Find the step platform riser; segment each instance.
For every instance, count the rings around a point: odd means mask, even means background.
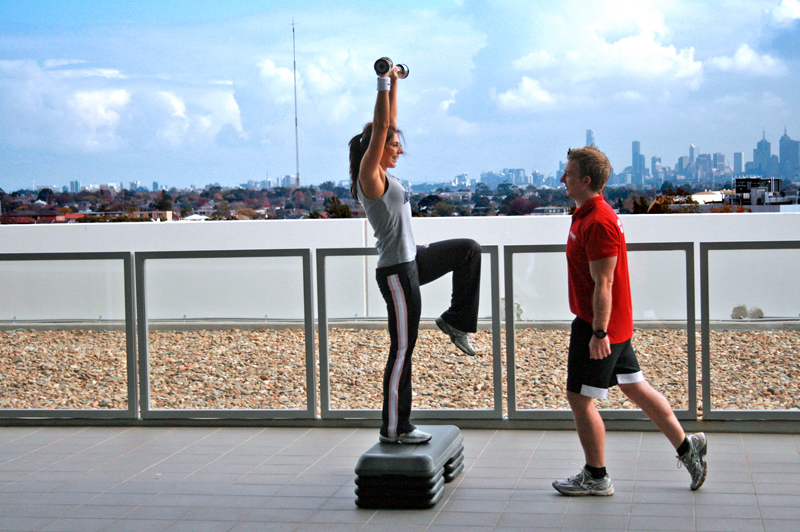
[[[442,498],[445,483],[453,481],[464,468],[463,439],[459,429],[454,426],[444,425],[419,427],[419,429],[432,434],[432,441],[422,444],[397,444],[377,443],[361,456],[355,469],[356,475],[356,506],[364,508],[431,508]]]

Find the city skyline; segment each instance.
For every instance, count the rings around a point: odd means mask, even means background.
[[[622,176],[627,169],[634,179],[630,183],[641,185],[644,178],[657,179],[656,164],[661,172],[665,169],[672,173],[685,171],[685,162],[695,163],[707,158],[710,171],[731,169],[731,176],[752,174],[779,177],[786,179],[796,178],[800,162],[800,141],[791,139],[786,127],[778,145],[780,150],[777,154],[772,152],[773,143],[766,139],[766,133],[762,130],[762,137],[752,150],[731,153],[729,159],[726,152],[704,153],[700,147],[691,142],[687,147],[686,154],[672,164],[657,155],[643,154],[640,141],[632,141],[632,155],[628,165],[623,167],[613,166],[614,175]],[[32,186],[5,190],[0,182],[0,189],[10,192],[23,189],[40,190],[45,187],[74,193],[85,187],[96,189],[106,186],[118,188],[157,190],[174,188],[183,189],[193,188],[201,189],[219,185],[224,188],[249,187],[258,184],[270,183],[270,187],[296,187],[296,177],[292,174],[261,179],[252,179],[228,185],[215,182],[177,186],[166,182],[152,181],[152,186],[139,180],[129,181],[127,188],[124,181],[90,182],[71,180],[66,184],[54,183],[32,183]],[[451,182],[455,185],[468,187],[470,182],[482,182],[482,175],[475,176],[459,175],[441,176],[440,180],[422,181],[406,181],[416,184],[431,184]],[[537,173],[546,179],[550,176],[553,185],[558,186],[557,181],[563,168],[564,162],[558,170],[549,174],[532,169],[530,174],[524,174],[529,170],[522,167],[523,175],[530,177]],[[520,171],[503,165],[502,169],[490,169],[484,172],[493,181],[501,182],[497,178],[501,174],[510,172],[512,176]],[[594,131],[590,129],[586,131],[586,146],[596,146]],[[793,166],[783,168],[787,155]],[[317,186],[321,183],[301,183],[301,186]],[[348,181],[328,179],[338,185]],[[625,184],[611,180],[608,185]],[[670,180],[669,176],[661,176],[663,180]],[[638,154],[639,166],[634,163]],[[752,151],[752,156],[745,155]]]
[[[347,142],[371,118],[375,89],[372,62],[383,55],[410,65],[411,75],[401,82],[399,125],[405,132],[406,154],[395,174],[412,183],[430,182],[505,168],[520,168],[555,176],[568,148],[584,146],[588,129],[618,172],[631,164],[631,141],[639,141],[648,168],[654,156],[672,168],[692,143],[706,154],[724,153],[728,165],[740,151],[746,160],[764,132],[774,147],[787,126],[790,136],[800,137],[800,1],[788,0],[718,1],[599,1],[590,5],[574,0],[554,4],[513,1],[494,3],[466,0],[395,2],[352,2],[344,6],[317,1],[155,2],[41,0],[35,3],[8,0],[0,16],[0,186],[6,191],[32,187],[33,182],[53,184],[153,181],[180,188],[217,182],[226,187],[295,173],[292,29],[297,31],[297,94],[301,185],[348,179]]]

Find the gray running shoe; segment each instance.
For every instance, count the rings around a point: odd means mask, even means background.
[[[427,442],[431,440],[432,435],[428,433],[419,430],[415,428],[413,431],[401,434],[394,438],[382,435],[379,435],[379,441],[383,443],[419,444]]]
[[[683,464],[691,476],[691,482],[690,486],[692,490],[696,490],[702,486],[707,474],[707,466],[705,456],[707,452],[707,442],[705,434],[701,432],[687,436],[690,446],[689,450],[682,456],[678,456],[678,469]]]
[[[471,356],[475,356],[476,352],[471,344],[469,334],[455,328],[450,325],[440,317],[435,320],[437,325],[444,333],[449,335],[451,340],[455,346],[465,353]]]
[[[594,479],[586,469],[582,468],[580,472],[576,475],[563,480],[557,480],[552,483],[553,487],[563,495],[572,496],[608,496],[613,495],[614,489],[609,476],[607,475],[600,479]]]

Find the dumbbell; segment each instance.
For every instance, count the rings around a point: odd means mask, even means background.
[[[387,57],[383,57],[375,61],[374,68],[376,72],[379,76],[384,74],[388,72],[392,69],[394,65],[391,59]],[[398,78],[406,78],[409,73],[409,69],[407,65],[403,64],[398,64]]]

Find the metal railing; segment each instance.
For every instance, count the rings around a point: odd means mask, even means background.
[[[329,348],[326,280],[327,259],[331,257],[354,256],[377,256],[377,251],[373,248],[341,248],[337,249],[317,249],[317,275],[319,330],[320,394],[321,415],[322,419],[344,419],[351,418],[380,419],[381,411],[372,409],[332,409],[330,399],[330,363]],[[492,331],[493,409],[426,409],[422,416],[429,419],[502,419],[503,413],[501,330],[499,315],[499,255],[497,246],[482,246],[482,253],[490,255],[490,269],[492,312]]]
[[[778,241],[776,242],[722,242],[700,243],[700,257],[701,307],[701,343],[702,377],[703,419],[728,421],[735,420],[800,420],[800,410],[753,410],[715,409],[712,400],[711,380],[712,374],[711,345],[710,339],[711,333],[710,305],[711,301],[710,288],[711,279],[710,266],[710,252],[714,251],[723,252],[752,250],[757,251],[786,250],[800,250],[800,241]],[[800,357],[800,353],[794,353],[795,357]]]
[[[125,363],[127,405],[126,409],[78,408],[0,408],[0,419],[52,419],[132,420],[218,419],[222,420],[317,419],[334,421],[349,419],[376,419],[381,416],[378,410],[332,408],[330,397],[329,315],[328,284],[329,260],[333,257],[369,257],[377,254],[373,248],[316,249],[316,277],[312,271],[312,253],[311,249],[168,252],[144,252],[0,254],[0,263],[30,261],[37,263],[92,260],[109,261],[119,265],[124,285],[115,296],[124,299]],[[269,259],[277,257],[293,257],[302,261],[302,326],[305,336],[305,368],[306,407],[279,409],[186,409],[154,408],[151,403],[151,384],[148,305],[148,262],[153,261],[179,262],[188,259]],[[493,404],[491,409],[436,409],[417,411],[418,415],[427,419],[478,420],[503,420],[503,410],[507,408],[509,420],[569,420],[572,414],[566,409],[525,409],[517,407],[517,363],[515,337],[516,328],[514,302],[514,257],[523,254],[545,255],[565,252],[565,245],[504,246],[503,259],[506,363],[502,356],[500,293],[501,270],[498,246],[482,246],[490,258]],[[716,242],[699,244],[700,275],[702,420],[800,420],[800,410],[728,410],[714,408],[712,401],[712,376],[710,298],[710,252],[739,252],[749,250],[800,250],[800,241],[779,242]],[[685,324],[687,337],[687,408],[675,411],[680,420],[697,420],[698,403],[696,359],[695,243],[628,243],[630,254],[669,252],[681,252],[685,268],[683,292],[686,304]],[[605,418],[616,420],[642,419],[641,410],[613,409],[602,411]],[[507,400],[503,395],[503,370],[507,373]],[[319,349],[315,349],[315,323],[318,327]],[[24,324],[5,324],[3,328],[24,327]],[[319,356],[319,384],[317,384],[317,352]],[[314,316],[314,302],[318,309],[318,322]],[[735,261],[725,257],[727,268]]]
[[[45,409],[37,408],[15,409],[0,409],[0,419],[27,418],[79,418],[95,420],[136,419],[139,415],[136,349],[135,288],[133,270],[133,254],[124,252],[100,252],[98,253],[55,253],[33,254],[0,254],[0,262],[32,262],[41,263],[57,261],[110,261],[118,264],[123,276],[122,294],[116,294],[124,300],[125,363],[127,398],[127,409],[87,409],[65,408]]]
[[[557,253],[564,255],[566,251],[566,245],[535,245],[531,246],[504,246],[505,286],[506,346],[508,382],[508,419],[530,419],[563,420],[572,419],[572,413],[567,409],[562,410],[552,409],[518,409],[517,405],[515,321],[514,302],[514,280],[513,259],[515,255],[534,253],[538,254]],[[684,420],[696,420],[697,405],[696,392],[695,311],[694,250],[693,243],[659,243],[627,244],[627,250],[632,253],[643,252],[679,251],[684,252],[685,272],[686,315],[688,366],[688,409],[675,411],[677,418]],[[603,409],[602,414],[605,419],[630,419],[643,417],[641,410]]]
[[[283,419],[287,418],[302,419],[314,418],[316,414],[316,374],[315,370],[313,296],[311,268],[311,253],[307,248],[297,250],[251,250],[229,251],[165,252],[141,252],[135,254],[139,367],[141,419],[174,419],[197,418],[228,419]],[[147,309],[147,262],[157,260],[178,261],[191,259],[271,258],[275,257],[298,257],[302,259],[303,269],[303,286],[305,346],[306,402],[307,407],[303,409],[156,409],[151,407],[149,337]]]

